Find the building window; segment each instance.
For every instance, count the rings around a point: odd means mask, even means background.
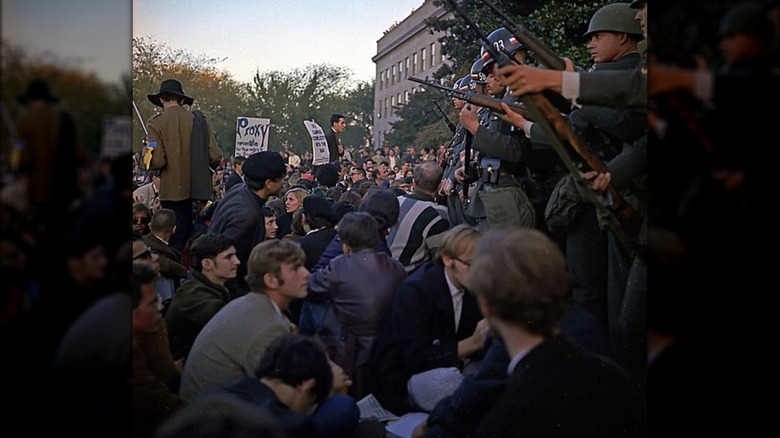
[[[398,75],[399,83],[403,78],[404,80],[403,71],[403,61],[399,61],[398,64]]]
[[[426,66],[427,59],[426,48],[422,48],[421,51],[420,57],[421,59],[421,67],[420,72],[425,71],[427,67]]]
[[[381,91],[384,87],[385,75],[384,71],[381,71],[380,74],[380,81],[379,88]]]
[[[410,60],[409,57],[406,57],[405,62],[405,67],[406,77],[408,77],[409,73],[410,64]]]
[[[418,54],[415,52],[413,55],[413,66],[412,73],[415,74],[418,72]]]
[[[386,82],[386,88],[390,86],[391,84],[390,70],[388,69],[385,70]]]
[[[408,103],[409,101],[409,92],[407,89],[404,93],[404,103]]]
[[[386,118],[388,114],[388,100],[386,97],[384,100],[384,117]]]
[[[394,64],[392,67],[392,75],[391,84],[394,84],[396,81],[396,67]]]
[[[430,60],[431,58],[430,65],[431,67],[436,64],[436,60],[435,43],[431,43],[430,46]]]
[[[396,100],[399,105],[402,103],[401,96],[402,96],[401,93],[399,93],[397,94],[397,98]]]

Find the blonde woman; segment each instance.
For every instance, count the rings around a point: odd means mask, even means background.
[[[277,217],[276,221],[278,226],[277,235],[280,236],[285,236],[293,231],[291,226],[294,213],[302,207],[304,198],[309,195],[308,191],[306,189],[299,187],[293,187],[287,191],[284,197],[285,201],[285,213]]]

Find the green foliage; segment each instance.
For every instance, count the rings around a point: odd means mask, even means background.
[[[185,93],[194,99],[193,110],[198,109],[204,112],[213,128],[224,156],[232,156],[234,151],[236,119],[239,115],[246,115],[245,87],[231,78],[229,74],[218,70],[214,65],[223,59],[195,56],[183,50],[173,50],[151,39],[141,38],[134,38],[132,42],[133,50],[133,99],[146,123],[162,110],[154,105],[147,99],[147,94],[156,94],[162,81],[169,78],[175,78],[181,82]],[[133,151],[141,149],[144,132],[136,114],[133,114]]]
[[[91,158],[97,158],[100,153],[104,117],[108,115],[132,115],[126,101],[129,96],[130,82],[128,76],[119,84],[102,82],[95,74],[86,72],[79,68],[78,62],[60,59],[50,53],[40,56],[34,56],[20,47],[3,40],[0,44],[0,77],[2,77],[2,89],[3,103],[11,120],[16,119],[25,109],[16,99],[17,95],[22,94],[31,78],[39,78],[48,82],[54,95],[60,99],[59,105],[71,113],[76,121],[79,133]],[[6,153],[11,142],[10,128],[3,122],[2,136],[0,149]]]
[[[346,99],[346,111],[342,113],[346,117],[348,126],[340,138],[342,143],[347,147],[356,148],[366,146],[371,144],[373,136],[373,102],[375,90],[375,81],[368,82],[360,81],[354,89],[347,92]]]
[[[446,93],[435,90],[423,90],[413,94],[410,98],[408,103],[394,107],[396,113],[400,119],[390,124],[394,130],[386,137],[389,144],[410,145],[417,147],[430,147],[436,149],[440,143],[446,142],[453,136],[436,107],[434,101],[445,111],[453,106]],[[457,123],[451,116],[452,123]]]
[[[604,5],[616,2],[612,0],[597,0],[585,2],[574,0],[543,0],[519,2],[510,0],[492,0],[491,3],[509,17],[511,22],[527,29],[560,56],[572,59],[575,64],[587,68],[590,64],[584,34],[587,28],[590,18],[596,10]],[[444,18],[427,20],[427,24],[432,30],[446,33],[439,39],[443,47],[442,51],[452,64],[443,64],[433,77],[439,79],[443,78],[449,84],[468,73],[472,64],[479,58],[481,41],[477,33],[458,14]],[[402,120],[392,124],[393,132],[387,137],[395,144],[412,144],[433,147],[442,142],[448,141],[451,136],[435,107],[430,102],[430,95],[418,93],[411,98],[409,103],[395,112]],[[485,35],[502,26],[503,22],[500,17],[480,0],[463,0],[457,3],[473,22],[477,24]],[[442,0],[436,0],[436,4],[452,10],[449,4]],[[446,100],[445,93],[437,91],[429,91],[439,95],[438,99]],[[450,120],[457,123],[457,115],[454,110]],[[453,107],[446,101],[447,108]]]
[[[274,71],[263,73],[257,73],[248,89],[248,102],[250,114],[271,119],[271,130],[269,140],[269,149],[274,150],[290,149],[300,153],[311,149],[311,138],[303,123],[304,120],[313,120],[325,129],[329,128],[329,120],[332,113],[340,113],[346,116],[349,72],[346,68],[320,64],[289,71]]]

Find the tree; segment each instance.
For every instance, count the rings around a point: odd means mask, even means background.
[[[50,53],[38,56],[31,55],[20,47],[13,45],[3,40],[0,46],[2,51],[0,77],[2,77],[2,96],[12,96],[11,100],[3,98],[3,103],[6,107],[10,118],[14,119],[22,113],[24,107],[13,97],[22,93],[31,79],[38,78],[46,80],[51,87],[52,91],[60,100],[60,105],[69,111],[75,119],[86,148],[92,158],[98,157],[100,153],[104,115],[123,115],[130,116],[130,109],[127,104],[129,86],[127,82],[116,84],[103,82],[95,74],[81,69],[78,60],[61,59]],[[4,151],[11,143],[7,126],[2,143]]]
[[[319,64],[289,71],[274,71],[263,73],[256,73],[247,91],[249,112],[258,116],[272,119],[269,141],[269,149],[274,150],[290,149],[300,153],[311,149],[311,138],[303,123],[304,120],[314,120],[326,130],[329,126],[330,115],[347,107],[346,100],[350,74],[348,69],[324,64]]]
[[[442,116],[435,107],[434,100],[442,109],[453,107],[445,93],[437,91],[428,91],[423,88],[411,96],[408,103],[393,107],[400,120],[391,123],[393,130],[387,137],[388,143],[402,145],[427,146],[436,149],[440,143],[447,142],[453,135],[442,120]]]
[[[375,89],[375,81],[369,82],[359,82],[355,88],[347,93],[346,100],[346,106],[347,110],[343,113],[348,119],[348,127],[341,136],[341,141],[345,146],[354,147],[362,147],[371,144],[373,136],[373,100]]]
[[[146,96],[157,92],[162,81],[169,78],[175,78],[182,83],[185,93],[195,99],[191,109],[201,109],[208,118],[214,131],[224,156],[231,156],[234,150],[236,121],[238,116],[246,112],[246,89],[226,72],[218,70],[214,65],[222,59],[200,56],[194,56],[183,50],[174,50],[151,39],[141,38],[134,38],[132,42],[133,48],[133,99],[140,111],[145,123],[162,110],[148,101]],[[133,131],[133,147],[135,151],[141,148],[141,140],[144,136],[140,122],[134,116]]]

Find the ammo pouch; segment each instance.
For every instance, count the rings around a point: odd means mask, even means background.
[[[480,161],[481,167],[481,177],[484,184],[497,185],[499,176],[499,171],[501,164],[501,160],[494,158],[489,158],[485,157]]]
[[[535,227],[536,215],[535,208],[526,195],[522,187],[518,186],[500,187],[502,188],[485,187],[477,193],[484,206],[488,223],[488,227],[492,229],[499,228],[508,228],[512,227],[531,228]]]

